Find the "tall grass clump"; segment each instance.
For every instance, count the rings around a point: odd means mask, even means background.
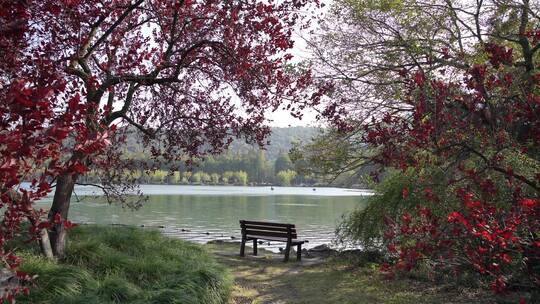
[[[221,266],[200,246],[183,241],[164,237],[159,232],[125,227],[105,227],[90,225],[85,225],[71,230],[66,256],[61,262],[48,261],[29,248],[26,252],[21,270],[37,276],[34,282],[35,285],[28,296],[20,296],[16,303],[172,303],[215,304],[227,303],[231,285],[231,279],[225,269]]]

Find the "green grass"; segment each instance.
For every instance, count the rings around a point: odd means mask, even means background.
[[[202,246],[164,237],[159,232],[125,227],[106,227],[86,225],[71,230],[65,259],[60,262],[55,262],[44,259],[33,249],[26,249],[22,254],[24,261],[21,270],[37,276],[34,287],[28,296],[17,297],[17,303],[173,303],[214,304],[227,303],[230,293],[232,279],[224,267],[216,263],[213,257]]]

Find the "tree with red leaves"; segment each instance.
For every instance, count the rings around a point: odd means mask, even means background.
[[[333,14],[339,18],[349,17],[350,28],[336,22],[327,24],[327,34],[314,49],[317,74],[325,82],[332,81],[334,88],[328,95],[334,99],[321,113],[341,134],[348,155],[337,153],[342,160],[338,171],[354,170],[368,162],[378,164],[382,171],[392,168],[402,171],[404,175],[414,173],[416,180],[412,187],[400,189],[402,205],[396,204],[395,212],[385,218],[384,245],[393,265],[385,265],[384,270],[410,270],[422,263],[437,271],[446,271],[459,275],[466,271],[478,275],[479,279],[487,279],[495,292],[502,292],[509,286],[534,290],[540,286],[540,83],[540,31],[538,27],[538,3],[533,1],[490,1],[464,2],[438,1],[430,2],[404,1],[377,3],[358,0],[339,5],[346,7]],[[338,52],[338,57],[327,56]],[[324,45],[337,45],[334,49]]]
[[[509,284],[536,289],[540,284],[540,241],[538,233],[540,228],[540,94],[539,72],[514,64],[513,48],[488,42],[485,47],[488,63],[475,65],[465,73],[462,83],[425,78],[421,70],[404,75],[407,89],[404,102],[414,108],[410,116],[386,115],[365,130],[365,141],[379,148],[374,160],[382,164],[405,170],[410,169],[435,168],[447,176],[433,180],[425,180],[426,185],[437,184],[447,192],[440,197],[430,186],[415,189],[417,196],[435,206],[439,213],[433,213],[433,207],[418,205],[413,215],[405,211],[400,218],[387,219],[386,246],[395,258],[397,269],[411,270],[421,260],[426,259],[438,269],[451,269],[459,274],[463,269],[472,268],[480,274],[492,278],[491,287],[495,292],[503,292]],[[403,196],[409,195],[410,189],[404,189]],[[528,43],[538,44],[533,37]],[[526,51],[520,50],[526,58]]]
[[[126,132],[136,129],[141,133],[155,161],[171,162],[222,151],[234,137],[244,137],[249,141],[263,144],[269,129],[266,125],[265,113],[297,98],[310,81],[309,73],[292,75],[287,67],[292,57],[288,51],[293,46],[292,31],[309,24],[300,11],[312,6],[304,0],[278,1],[149,0],[59,1],[29,1],[0,1],[0,140],[0,179],[2,206],[6,210],[1,225],[0,248],[20,230],[23,221],[29,220],[31,233],[40,240],[44,251],[49,256],[61,257],[64,253],[66,229],[73,225],[67,220],[72,192],[80,176],[91,170],[102,170],[103,178],[101,185],[107,194],[121,199],[121,193],[113,190],[134,164],[122,156],[122,144],[126,139]],[[47,219],[43,219],[44,210],[34,210],[32,203],[54,190],[54,197]],[[18,260],[13,253],[2,249],[1,258],[12,268],[16,268]],[[24,180],[32,183],[29,187],[19,187]]]

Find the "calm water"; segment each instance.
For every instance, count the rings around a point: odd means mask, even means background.
[[[331,243],[336,225],[343,214],[363,205],[366,195],[370,195],[370,191],[332,188],[317,188],[314,192],[313,188],[292,187],[259,187],[205,186],[150,185],[144,185],[140,188],[150,198],[141,209],[134,211],[114,205],[103,204],[103,198],[88,195],[100,193],[91,187],[79,187],[75,189],[79,198],[83,198],[81,202],[71,202],[70,217],[74,222],[84,223],[162,226],[166,228],[159,228],[164,234],[203,243],[210,240],[240,238],[240,231],[238,221],[242,219],[295,223],[300,237],[308,240],[307,249],[323,243]],[[280,247],[284,247],[282,243],[266,243],[261,246],[275,251]],[[50,203],[50,199],[40,203],[45,209]]]

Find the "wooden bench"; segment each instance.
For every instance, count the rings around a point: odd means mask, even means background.
[[[250,221],[240,220],[241,231],[242,235],[242,241],[240,251],[240,256],[245,256],[245,245],[246,241],[253,240],[253,255],[257,255],[257,240],[262,239],[270,241],[274,241],[285,242],[286,244],[284,261],[287,262],[289,259],[289,255],[291,246],[297,246],[297,260],[301,261],[301,246],[307,241],[298,239],[294,224],[275,223],[271,222]]]

